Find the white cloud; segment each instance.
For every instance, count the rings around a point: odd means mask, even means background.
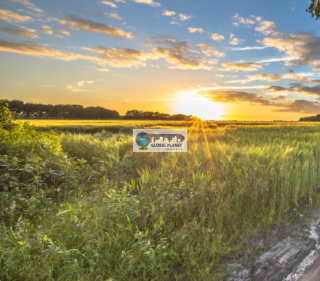
[[[170,11],[164,10],[163,11],[162,15],[167,16],[172,16],[176,14],[174,11]]]
[[[215,41],[219,42],[223,42],[222,41],[225,37],[224,36],[217,33],[212,34],[211,32],[211,37],[210,38]]]
[[[107,5],[108,5],[114,8],[118,8],[117,5],[111,2],[107,1],[103,1],[100,3]]]
[[[106,16],[120,20],[122,20],[122,17],[117,14],[119,13],[116,12],[112,13],[111,11],[110,13],[106,13],[105,12]]]
[[[153,0],[130,0],[135,2],[137,3],[146,4],[156,7],[160,7],[161,5],[161,4],[157,2],[153,2]]]
[[[269,46],[251,46],[253,47],[247,46],[249,47],[230,47],[230,49],[236,51],[251,50],[255,50],[255,49],[259,50],[267,48],[269,48]]]
[[[255,30],[261,32],[265,35],[277,35],[279,32],[275,23],[271,21],[262,21],[264,22],[260,22],[258,27],[255,28]]]
[[[251,20],[253,19],[240,17],[239,16],[238,12],[236,15],[232,17],[232,18],[236,21],[232,24],[238,26],[240,22],[241,23],[244,24],[251,25],[255,24],[255,21]]]
[[[216,50],[202,50],[202,51],[206,56],[210,56],[223,57],[225,56],[225,54]]]
[[[194,33],[197,32],[202,33],[205,31],[201,28],[195,28],[189,27],[188,29],[190,33]]]
[[[174,24],[179,25],[183,25],[181,23],[172,21],[169,23],[173,25]]]
[[[264,19],[260,16],[256,16],[252,15],[251,17],[258,21],[262,21]]]
[[[184,21],[189,19],[193,17],[192,16],[188,16],[181,13],[179,15],[180,20]]]
[[[242,39],[234,38],[228,42],[230,43],[228,44],[235,45],[244,44],[242,43],[246,40]]]

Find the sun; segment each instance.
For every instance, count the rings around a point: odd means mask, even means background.
[[[224,119],[220,116],[224,114],[223,108],[220,103],[216,103],[212,101],[208,98],[204,96],[200,95],[196,93],[184,93],[181,98],[177,102],[175,109],[175,114],[179,114],[192,115],[200,118],[203,120],[221,120]]]

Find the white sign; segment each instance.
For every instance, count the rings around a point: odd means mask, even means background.
[[[187,129],[133,129],[133,152],[187,152]]]

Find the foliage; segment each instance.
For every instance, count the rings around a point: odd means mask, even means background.
[[[18,124],[14,123],[12,122],[15,121],[15,115],[11,112],[9,111],[8,106],[4,101],[0,99],[0,128],[10,129],[17,125]]]
[[[317,121],[315,122],[319,122],[320,120],[320,114],[319,114],[315,116],[303,117],[301,117],[299,121],[312,122]]]
[[[41,119],[44,117],[48,118],[65,119],[94,119],[98,120],[111,119],[120,119],[120,116],[118,112],[114,110],[110,110],[99,106],[93,107],[94,106],[84,107],[83,105],[69,104],[63,104],[55,105],[47,104],[25,103],[20,100],[5,100],[8,104],[10,110],[14,112],[19,116],[24,116],[26,120],[33,116],[37,119]],[[181,114],[172,115],[156,112],[148,112],[135,110],[131,110],[126,113],[123,119],[134,120],[182,120],[180,121],[193,119],[192,115],[188,116]]]
[[[9,106],[10,110],[14,111],[18,115],[23,115],[27,120],[32,116],[40,120],[43,117],[49,118],[66,119],[119,119],[120,117],[119,113],[114,110],[110,110],[99,106],[93,107],[84,107],[81,105],[62,104],[56,105],[47,104],[25,103],[19,100],[6,100]]]
[[[310,4],[308,9],[305,9],[307,10],[305,11],[310,13],[312,17],[316,16],[316,20],[318,20],[320,17],[320,4],[319,0],[311,0]]]
[[[198,121],[189,127],[188,153],[132,153],[132,135],[103,132],[94,135],[84,134],[56,134],[52,132],[40,132],[26,124],[10,131],[0,130],[0,173],[0,186],[6,186],[0,191],[1,201],[0,256],[0,279],[11,280],[217,280],[216,273],[220,271],[225,273],[221,263],[223,257],[250,251],[248,239],[278,220],[292,220],[305,204],[312,205],[320,178],[320,149],[317,144],[320,136],[318,125],[305,123],[295,124],[281,123],[271,126],[232,126],[220,128],[209,128],[209,123]]]
[[[131,111],[127,111],[126,116],[125,114],[124,119],[133,120],[176,120],[178,121],[189,120],[193,119],[193,116],[191,115],[188,116],[183,114],[178,114],[172,115],[156,112],[149,111],[129,110]]]

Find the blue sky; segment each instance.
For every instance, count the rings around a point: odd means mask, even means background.
[[[163,0],[112,0],[108,1],[60,0],[4,0],[0,9],[0,82],[3,98],[54,104],[69,103],[88,105],[98,105],[117,110],[122,114],[131,109],[147,110],[198,115],[204,119],[273,120],[295,120],[303,116],[320,113],[320,82],[319,78],[320,41],[319,37],[320,23],[314,20],[305,10],[309,5],[309,1],[253,1]]]

